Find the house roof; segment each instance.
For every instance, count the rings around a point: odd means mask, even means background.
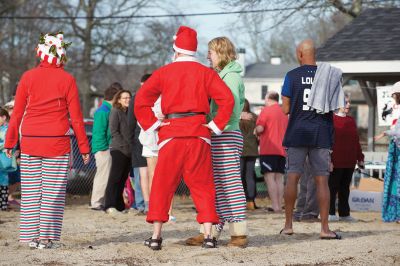
[[[267,63],[255,63],[247,66],[246,67],[245,75],[244,78],[284,78],[285,74],[289,71],[299,66],[297,65],[299,64],[286,64],[274,65]]]
[[[317,51],[317,61],[354,61],[387,60],[400,60],[400,29],[399,25],[400,13],[400,8],[378,8],[374,9],[368,9],[363,12],[349,24],[331,38],[321,47]]]

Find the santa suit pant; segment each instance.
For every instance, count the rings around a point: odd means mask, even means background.
[[[181,138],[174,138],[167,142],[160,150],[151,189],[149,207],[149,211],[147,215],[147,222],[152,223],[155,221],[162,222],[167,222],[169,218],[168,213],[172,199],[182,177],[190,190],[193,201],[198,212],[196,220],[200,223],[210,222],[214,224],[220,222],[215,207],[215,190],[213,177],[210,145],[203,140],[197,137],[183,137]]]

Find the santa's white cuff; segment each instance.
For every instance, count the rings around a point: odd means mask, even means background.
[[[156,120],[158,121],[154,123],[149,129],[145,130],[146,133],[152,132],[156,130],[161,124],[161,121],[160,120]]]
[[[221,135],[223,131],[220,130],[217,126],[214,121],[209,122],[208,124],[212,130],[216,135]]]

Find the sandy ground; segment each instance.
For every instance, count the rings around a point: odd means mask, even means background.
[[[206,249],[184,246],[183,240],[198,233],[198,226],[195,220],[195,214],[190,199],[176,199],[174,205],[177,223],[165,225],[163,250],[155,252],[143,246],[143,240],[151,235],[151,225],[145,223],[145,217],[132,214],[126,214],[117,220],[102,212],[91,211],[87,206],[88,198],[68,198],[68,204],[66,208],[62,240],[63,245],[60,249],[46,250],[30,250],[26,245],[18,243],[18,211],[0,212],[0,265],[157,265],[161,264],[174,265],[194,265],[198,264],[219,265],[400,265],[400,224],[382,223],[379,213],[352,213],[360,221],[356,223],[335,222],[331,224],[331,228],[342,233],[344,240],[318,240],[319,223],[304,223],[298,222],[294,223],[295,235],[285,236],[277,234],[283,226],[284,214],[270,214],[261,209],[248,214],[250,247],[243,249],[226,247],[229,236],[226,230],[223,234],[217,249]],[[259,205],[266,206],[266,201],[258,201]]]

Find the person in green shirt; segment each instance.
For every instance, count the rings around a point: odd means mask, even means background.
[[[111,85],[110,87],[105,90],[103,103],[96,111],[94,115],[94,120],[92,132],[92,151],[94,154],[96,162],[96,174],[94,178],[91,199],[91,206],[92,210],[103,210],[104,208],[105,192],[107,185],[111,167],[111,162],[112,162],[109,148],[111,141],[111,135],[109,127],[109,117],[112,106],[111,103],[115,94],[123,87],[117,82]]]
[[[246,199],[241,178],[240,161],[243,145],[243,137],[239,125],[241,113],[243,109],[245,101],[244,92],[244,85],[240,74],[243,70],[239,63],[235,62],[237,57],[235,48],[232,42],[226,37],[219,37],[212,40],[208,43],[208,58],[213,69],[217,71],[220,77],[230,89],[235,101],[233,112],[227,125],[221,135],[212,135],[211,140],[212,159],[213,163],[214,180],[216,192],[216,206],[217,212],[220,218],[220,223],[213,228],[213,235],[217,240],[225,223],[229,223],[229,228],[231,239],[227,246],[246,247],[248,243],[247,236],[246,209]],[[185,240],[187,245],[199,245],[204,237],[203,233]],[[209,120],[215,117],[217,110],[217,106],[214,101],[211,101],[210,108]]]

